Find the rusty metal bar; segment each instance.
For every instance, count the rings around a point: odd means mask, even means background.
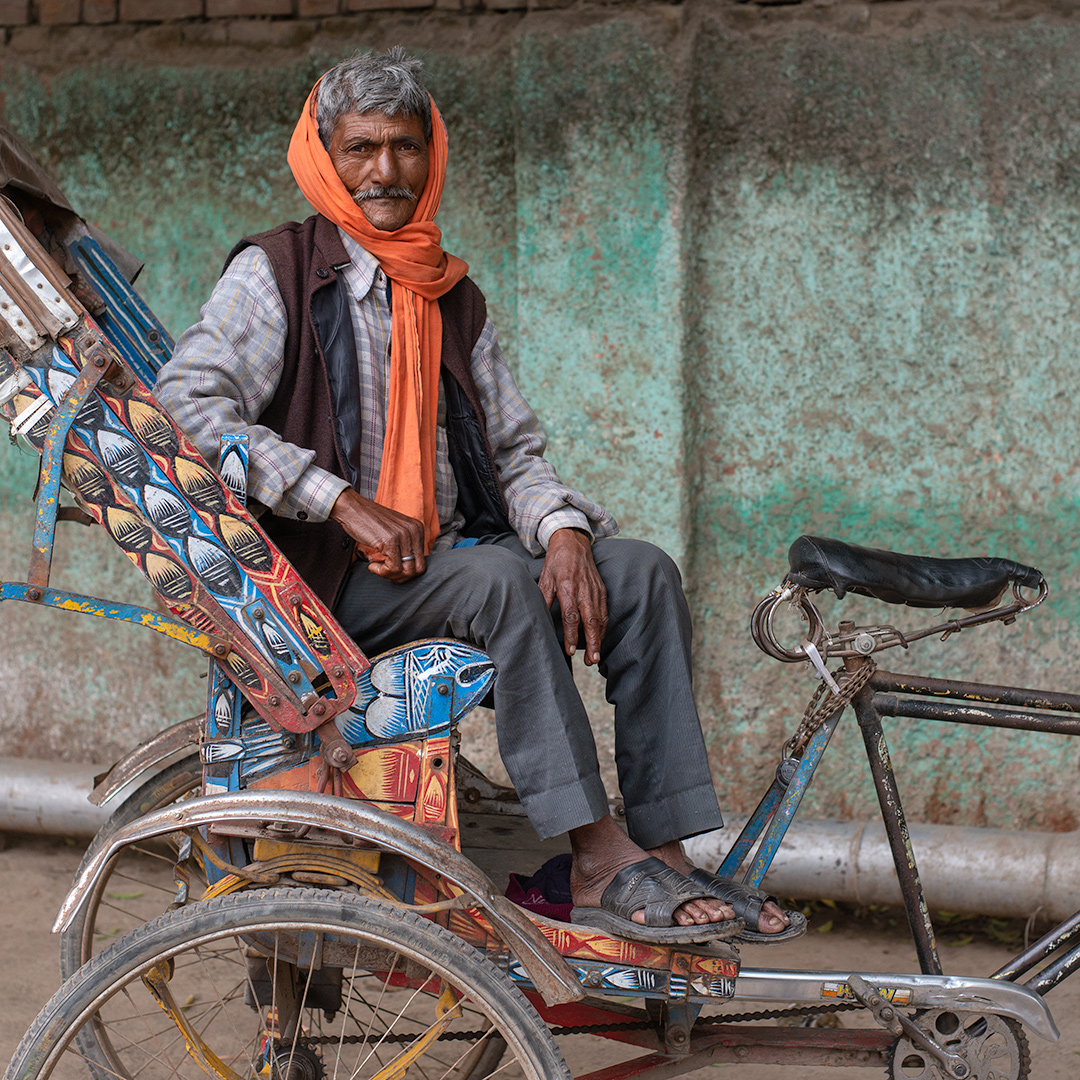
[[[1080,713],[1080,695],[1069,694],[1039,689],[1028,689],[990,684],[922,677],[879,670],[871,677],[870,684],[873,690],[976,701],[984,701],[992,704]]]
[[[1065,955],[1060,958],[1023,984],[1026,988],[1042,995],[1052,989],[1073,973],[1080,968],[1080,946],[1076,946]]]
[[[1059,951],[1080,938],[1080,912],[1076,912],[1072,917],[1055,927],[1023,952],[993,974],[991,978],[1013,981],[1047,956]]]
[[[897,697],[891,694],[874,694],[875,709],[884,716],[929,720],[1067,735],[1080,735],[1080,719],[1063,717],[1057,718],[1028,713],[1013,712],[976,705],[961,705],[950,702]]]
[[[879,715],[875,707],[870,685],[865,685],[856,695],[853,702],[858,723],[862,732],[868,759],[912,935],[922,972],[929,974],[941,974],[942,970],[937,950],[933,926],[926,903],[897,784]],[[859,661],[846,661],[845,665],[857,665]]]

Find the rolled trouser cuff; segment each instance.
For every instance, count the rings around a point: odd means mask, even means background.
[[[722,828],[723,822],[714,788],[709,784],[703,784],[664,797],[626,807],[626,822],[630,838],[643,849],[655,848],[674,840],[684,840],[702,833]]]
[[[521,796],[521,802],[531,823],[541,839],[546,840],[566,833],[573,829],[598,821],[609,813],[608,799],[601,778],[597,775],[583,778],[576,782],[541,792],[536,792]]]

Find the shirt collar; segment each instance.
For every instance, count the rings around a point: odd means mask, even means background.
[[[352,237],[338,226],[338,230],[346,252],[349,256],[354,274],[354,286],[357,299],[361,299],[369,293],[374,282],[376,273],[379,269],[379,263],[377,259]]]

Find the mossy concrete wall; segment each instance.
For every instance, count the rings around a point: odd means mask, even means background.
[[[441,217],[448,247],[466,257],[488,297],[521,384],[547,425],[559,471],[613,509],[628,533],[662,543],[683,566],[697,626],[697,691],[724,806],[745,811],[757,798],[814,682],[758,654],[746,631],[752,605],[783,576],[787,544],[804,531],[929,555],[1006,555],[1041,566],[1053,586],[1050,600],[1033,616],[884,659],[933,673],[1080,690],[1078,619],[1076,345],[1080,265],[1080,27],[1064,16],[912,3],[763,9],[720,3],[581,9],[544,16],[372,18],[294,51],[187,48],[175,31],[161,42],[115,33],[93,51],[82,37],[51,51],[2,50],[3,120],[37,151],[80,210],[148,261],[140,288],[174,333],[191,322],[236,237],[306,213],[283,159],[294,116],[316,74],[352,49],[401,41],[423,51],[451,134],[451,172]],[[76,617],[4,609],[2,753],[104,760],[139,736],[202,707],[201,659],[170,643]],[[1076,827],[1078,751],[1067,740],[899,722],[888,729],[914,817],[934,821],[1054,829]],[[66,527],[58,580],[109,595],[145,600],[145,587],[100,537]],[[874,805],[853,724],[846,721],[808,802],[818,816],[865,815]],[[2,575],[24,576],[35,462],[11,448],[0,455]],[[823,603],[833,615],[919,626],[926,614],[851,601]],[[583,680],[601,730],[608,724],[596,683]]]

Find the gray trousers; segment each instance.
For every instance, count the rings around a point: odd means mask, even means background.
[[[558,604],[550,612],[537,585],[544,559],[531,556],[516,537],[507,535],[490,542],[430,554],[424,574],[400,585],[372,575],[363,561],[351,568],[334,611],[343,628],[371,655],[419,638],[446,636],[468,641],[487,651],[496,665],[495,720],[500,755],[532,824],[543,839],[598,820],[608,812],[592,731],[563,650]],[[609,701],[615,706],[615,758],[631,839],[646,849],[722,826],[691,683],[691,624],[678,570],[667,555],[651,544],[627,539],[601,539],[593,547],[597,567],[607,590],[609,619],[599,665]]]

